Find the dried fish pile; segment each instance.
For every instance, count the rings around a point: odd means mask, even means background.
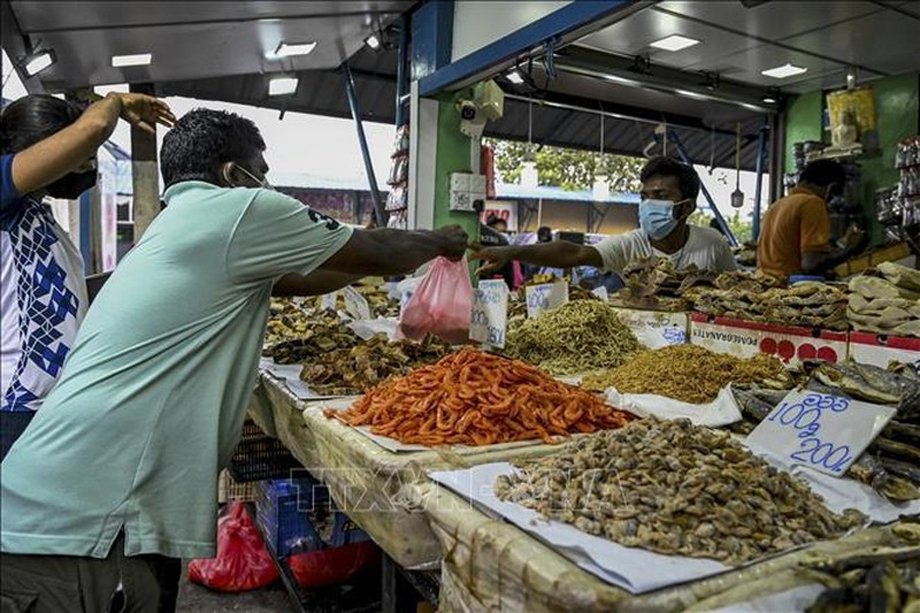
[[[506,353],[510,356],[535,364],[555,375],[579,374],[592,370],[617,366],[641,347],[630,329],[621,322],[612,308],[600,300],[575,300],[532,319],[511,322],[507,336]]]
[[[864,274],[853,278],[849,283],[850,292],[847,313],[851,326],[857,330],[893,335],[910,336],[920,336],[920,271],[891,263],[884,263]]]
[[[554,442],[554,436],[594,432],[602,429],[622,427],[635,416],[608,405],[596,395],[553,379],[533,366],[467,347],[445,357],[436,363],[418,367],[405,376],[393,379],[373,388],[345,412],[328,411],[324,414],[354,426],[369,425],[372,433],[390,437],[401,442],[434,446],[448,444],[480,445],[542,438],[546,442]]]
[[[390,299],[388,290],[385,287],[375,286],[356,285],[352,287],[360,293],[368,302],[372,317],[398,317],[400,306],[399,301]],[[345,310],[345,303],[343,291],[338,291],[336,298],[336,309],[341,310]],[[312,305],[317,309],[322,309],[322,296],[317,296],[312,301]]]
[[[812,565],[807,571],[808,577],[824,585],[828,588],[806,609],[806,613],[857,613],[862,611],[920,613],[920,547],[914,546],[868,552],[864,555],[829,563]],[[901,524],[893,528],[893,532],[906,529],[916,530],[918,524]]]
[[[523,465],[517,475],[500,477],[494,486],[498,497],[538,511],[545,517],[566,522],[588,533],[608,538],[625,546],[639,547],[666,554],[711,558],[734,565],[811,542],[836,537],[861,524],[864,516],[850,509],[842,515],[833,514],[804,483],[751,454],[724,432],[693,426],[688,420],[660,421],[649,418],[633,422],[619,430],[604,432],[572,442],[560,453]]]
[[[302,301],[296,301],[291,298],[272,298],[270,304],[269,319],[267,323],[264,344],[270,346],[284,340],[297,337],[305,333],[309,326],[310,319],[313,314],[312,309],[303,305]]]
[[[612,386],[622,393],[655,394],[695,404],[707,403],[715,399],[723,388],[731,383],[760,383],[772,387],[787,389],[793,386],[794,381],[779,359],[762,354],[744,360],[730,355],[716,353],[700,346],[684,344],[642,351],[620,366],[609,371],[587,377],[582,385],[589,389],[602,391]]]
[[[267,345],[263,350],[263,356],[272,357],[278,364],[290,364],[302,362],[337,349],[348,349],[359,344],[361,340],[353,331],[343,324],[336,314],[329,312],[315,312],[308,316],[304,316],[302,320],[297,320],[292,324],[284,323],[287,328],[282,335],[276,335],[275,338],[283,339]]]
[[[886,370],[874,366],[849,362],[834,364],[822,362],[815,365],[807,385],[808,389],[878,404],[898,406],[897,414],[849,469],[846,475],[867,484],[891,501],[920,500],[920,377],[911,367],[901,367],[894,370]],[[734,393],[746,422],[739,431],[747,433],[768,415],[783,399],[787,392],[764,389],[752,385],[749,389],[736,388]]]
[[[337,349],[313,357],[304,364],[300,376],[317,393],[328,395],[355,395],[360,394],[392,377],[406,374],[414,367],[439,360],[449,352],[450,346],[430,336],[420,342],[405,340],[390,343],[385,335],[379,334],[370,340],[354,347]]]
[[[741,289],[751,292],[762,292],[768,289],[782,286],[783,282],[760,271],[753,272],[739,271],[720,273],[699,270],[694,264],[676,271],[669,258],[659,258],[653,257],[636,261],[625,268],[622,275],[627,286],[617,294],[616,300],[619,304],[630,307],[672,311],[686,311],[691,309],[699,293],[706,289]]]
[[[847,295],[836,287],[824,283],[808,282],[796,284],[788,288],[775,287],[761,292],[738,287],[730,289],[705,289],[700,291],[695,299],[694,309],[706,314],[764,323],[822,328],[832,330],[845,330],[847,326]]]

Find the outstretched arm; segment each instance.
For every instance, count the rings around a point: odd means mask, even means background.
[[[370,275],[388,275],[403,274],[413,271],[423,264],[436,257],[443,256],[453,260],[459,260],[465,252],[468,239],[467,234],[458,226],[447,226],[434,231],[408,231],[389,229],[355,230],[346,244],[319,267],[323,270],[349,274]]]
[[[470,258],[486,262],[479,268],[478,273],[488,273],[500,268],[509,262],[516,260],[537,266],[541,266],[557,268],[570,268],[580,266],[588,266],[603,267],[603,262],[600,254],[594,247],[579,245],[566,241],[557,240],[546,243],[522,246],[476,248]]]
[[[335,291],[353,283],[365,276],[358,274],[345,274],[332,271],[318,270],[305,276],[294,273],[286,274],[273,286],[272,296],[309,296],[322,295]]]

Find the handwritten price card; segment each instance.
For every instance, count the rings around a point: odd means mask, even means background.
[[[599,298],[603,301],[607,302],[609,298],[607,288],[604,286],[599,286],[594,288],[591,293]]]
[[[559,282],[535,285],[526,287],[525,293],[528,318],[534,318],[544,312],[561,306],[569,301],[568,288],[567,282]]]
[[[507,318],[508,288],[504,280],[481,280],[474,292],[471,314],[470,331],[470,339],[500,348],[505,346],[505,337]]]
[[[834,476],[841,476],[877,435],[896,412],[896,407],[881,406],[853,400],[843,397],[806,390],[796,390],[787,395],[784,399],[747,437],[747,442],[753,447],[759,447],[790,463],[804,465]]]
[[[346,310],[355,320],[367,320],[371,319],[369,304],[364,296],[359,292],[350,286],[346,286],[343,291]]]

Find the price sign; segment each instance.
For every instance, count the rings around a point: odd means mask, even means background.
[[[333,291],[333,292],[322,295],[320,299],[320,310],[327,310],[335,312],[336,310],[337,297],[338,293],[337,291]]]
[[[508,290],[505,280],[482,280],[474,290],[470,326],[470,339],[500,348],[504,347],[507,318]]]
[[[365,298],[356,290],[350,286],[346,286],[343,292],[346,310],[354,320],[367,320],[371,319],[369,304]]]
[[[796,390],[787,395],[784,399],[750,434],[746,440],[753,447],[759,447],[790,463],[804,465],[834,476],[842,476],[852,462],[860,455],[896,412],[896,407],[875,405],[843,397],[806,390]]]
[[[534,318],[544,312],[561,306],[569,301],[567,282],[559,282],[535,285],[526,287],[525,293],[528,318]]]
[[[599,286],[592,290],[592,294],[599,298],[603,301],[608,301],[608,293],[607,288],[603,286]]]

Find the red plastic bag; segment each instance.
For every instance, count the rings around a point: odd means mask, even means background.
[[[345,582],[378,558],[379,550],[374,542],[366,541],[340,547],[323,549],[317,551],[293,555],[289,557],[287,562],[296,581],[304,588],[309,589]]]
[[[466,258],[455,262],[439,256],[420,282],[414,293],[407,303],[399,321],[399,333],[408,339],[421,340],[427,334],[433,334],[450,343],[457,344],[468,342],[470,317],[472,301],[472,288]]]
[[[278,571],[256,528],[241,502],[232,502],[229,506],[228,512],[218,520],[217,555],[214,559],[193,559],[188,565],[188,580],[213,589],[229,592],[237,592],[261,588],[273,583],[278,577]]]

